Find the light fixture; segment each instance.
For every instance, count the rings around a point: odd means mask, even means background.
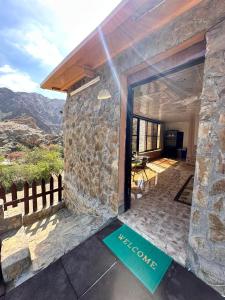
[[[72,96],[80,92],[93,85],[100,81],[100,76],[97,76],[97,77],[83,85],[70,93],[70,96]]]
[[[98,95],[97,99],[98,97],[98,100],[106,100],[111,98],[111,95],[108,89],[103,89],[99,91]]]

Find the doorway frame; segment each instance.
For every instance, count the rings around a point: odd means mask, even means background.
[[[187,62],[174,67],[167,70],[161,73],[160,72],[152,76],[148,77],[144,79],[128,85],[127,107],[126,108],[126,128],[125,151],[125,172],[124,177],[125,175],[124,182],[124,210],[126,211],[131,208],[131,173],[132,151],[132,122],[134,114],[133,112],[134,96],[134,88],[138,86],[152,82],[156,80],[191,67],[205,62],[205,57],[203,54],[202,56],[191,60]]]

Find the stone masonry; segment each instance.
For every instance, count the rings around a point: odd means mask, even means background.
[[[112,211],[117,213],[123,199],[119,199],[118,192],[118,168],[119,160],[120,106],[124,104],[120,102],[121,89],[118,83],[121,74],[125,73],[132,68],[173,47],[191,38],[192,36],[207,30],[225,17],[225,0],[206,0],[201,3],[195,8],[186,13],[144,39],[143,41],[124,51],[111,60],[109,65],[106,64],[95,71],[101,76],[101,81],[95,85],[88,88],[79,94],[72,96],[68,95],[64,111],[64,134],[65,156],[65,186],[64,197],[69,207],[78,212],[86,211],[88,207],[92,211],[107,212],[109,207],[114,209]],[[104,88],[109,88],[112,98],[104,102],[97,99],[98,92]]]
[[[83,92],[68,98],[64,110],[64,129],[65,163],[64,197],[68,207],[78,213],[87,212],[109,216],[117,214],[118,210],[117,204],[118,194],[118,163],[119,141],[119,112],[120,106],[119,89],[114,78],[109,71],[109,67],[105,66],[100,72],[101,78],[100,82],[88,88]],[[99,90],[108,88],[112,98],[106,100],[99,100],[98,97]]]
[[[204,76],[197,156],[197,168],[196,172],[192,215],[189,239],[190,246],[189,253],[189,263],[192,270],[205,281],[224,293],[225,263],[225,210],[224,206],[225,178],[225,111],[224,101],[225,71],[225,26],[223,21],[225,17],[225,0],[203,0],[194,8],[174,20],[159,30],[153,33],[140,42],[119,54],[111,60],[109,65],[105,64],[96,70],[101,79],[98,83],[73,96],[68,95],[64,111],[65,176],[64,197],[68,207],[78,213],[88,212],[106,216],[116,215],[123,200],[119,193],[119,164],[124,162],[124,157],[119,162],[120,109],[122,105],[120,96],[122,87],[118,83],[119,79],[122,74],[126,75],[131,69],[150,60],[155,56],[181,44],[198,34],[206,31],[207,43],[207,50]],[[112,97],[108,100],[98,100],[98,93],[107,87]]]
[[[218,289],[225,295],[225,20],[211,29],[206,35],[207,41],[207,48],[204,73],[203,89],[201,99],[201,106],[196,167],[195,183],[189,241],[193,251],[190,251],[191,267],[204,281]]]

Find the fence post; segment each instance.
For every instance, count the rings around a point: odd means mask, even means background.
[[[32,189],[33,203],[33,212],[36,212],[37,210],[37,195],[36,197],[37,193],[37,188],[35,179],[32,183]]]
[[[5,205],[6,201],[6,193],[4,188],[1,184],[0,187],[0,199],[3,199],[3,202]],[[4,209],[5,210],[7,210],[7,206],[4,205]]]
[[[44,209],[46,206],[46,188],[45,184],[46,184],[44,179],[42,179],[41,181],[41,185],[42,199],[42,203]]]
[[[28,182],[24,182],[24,214],[26,214],[24,215],[29,214],[29,184]]]
[[[59,174],[58,179],[58,201],[61,202],[62,200],[62,178],[61,174]]]
[[[22,197],[18,199],[18,195],[17,186],[15,183],[12,184],[11,189],[11,201],[10,199],[7,203],[7,195],[4,187],[0,184],[0,199],[4,200],[2,201],[4,205],[4,210],[7,211],[8,206],[17,207],[19,202],[20,203],[24,202],[24,214],[26,215],[30,213],[30,199],[33,203],[33,211],[31,211],[32,212],[36,212],[38,209],[38,205],[37,198],[42,197],[42,204],[44,209],[47,205],[47,197],[46,193],[50,195],[50,205],[51,207],[54,203],[54,195],[57,191],[58,195],[58,202],[62,202],[62,193],[63,189],[62,182],[62,176],[60,173],[57,178],[58,185],[57,183],[55,184],[53,176],[50,177],[50,187],[49,191],[46,192],[46,182],[43,178],[41,181],[41,192],[38,192],[37,188],[37,184],[35,180],[32,183],[32,194],[30,194],[30,186],[28,182],[24,182],[23,189],[24,193],[23,197]],[[55,190],[54,191],[54,186],[55,186]]]
[[[13,201],[12,206],[13,207],[17,207],[18,206],[17,202],[13,202],[17,200],[17,187],[15,183],[13,183],[11,187],[12,199],[12,203]]]
[[[50,206],[52,206],[54,201],[54,196],[53,192],[54,186],[54,180],[52,176],[50,178]]]

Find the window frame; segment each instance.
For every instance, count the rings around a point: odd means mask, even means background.
[[[139,135],[139,119],[135,116],[133,116],[132,121],[132,141],[131,145],[133,148],[133,137],[136,137],[136,148],[134,152],[133,149],[132,148],[132,153],[135,152],[138,153],[137,149],[139,149],[139,137],[138,139]],[[137,119],[136,133],[134,135],[133,128],[133,119]]]
[[[154,151],[161,149],[162,148],[157,146],[159,145],[160,147],[161,134],[161,127],[160,130],[160,135],[158,135],[159,130],[159,126],[163,125],[161,124],[163,123],[157,120],[153,120],[149,118],[137,115],[134,114],[132,120],[132,126],[133,124],[133,119],[137,119],[137,127],[135,135],[132,128],[132,146],[133,144],[133,136],[137,137],[136,138],[136,148],[135,152],[139,154],[147,152]],[[145,144],[144,151],[139,151],[139,147],[140,131],[140,120],[145,121]],[[156,129],[156,133],[150,135],[148,132],[148,125],[149,123],[153,125],[157,125]],[[151,138],[156,139],[155,143],[156,147],[149,148],[147,147],[148,143],[147,144],[148,138]],[[134,152],[133,150],[132,148],[132,152]]]

